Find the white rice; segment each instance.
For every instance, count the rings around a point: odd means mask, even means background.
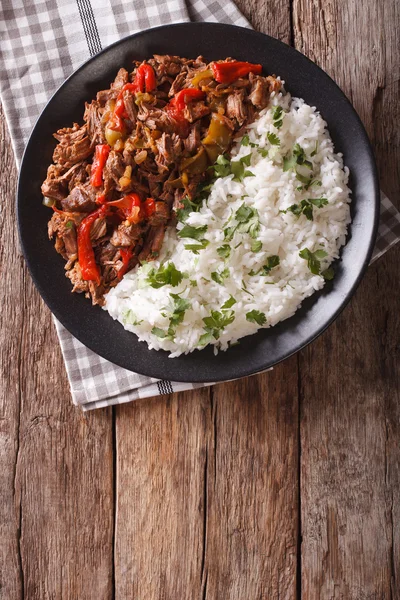
[[[232,174],[216,180],[199,211],[190,213],[185,224],[197,227],[206,225],[207,229],[203,236],[209,245],[195,254],[184,246],[199,243],[191,239],[180,239],[173,228],[168,228],[159,259],[131,271],[106,297],[106,310],[128,330],[134,333],[152,349],[169,351],[172,358],[204,346],[204,339],[223,351],[243,337],[256,332],[261,326],[251,318],[256,314],[258,321],[270,327],[293,315],[304,299],[325,285],[324,276],[311,273],[306,260],[298,255],[305,247],[312,252],[322,249],[328,254],[320,260],[322,273],[339,254],[339,249],[344,243],[350,216],[349,206],[348,169],[343,166],[342,155],[336,154],[324,122],[317,110],[300,99],[280,94],[271,99],[270,106],[261,112],[258,120],[246,128],[250,144],[241,144],[242,138],[235,142],[232,153],[234,159],[251,154],[250,166],[245,168],[255,174],[234,182]],[[224,229],[236,225],[235,213],[244,204],[258,212],[259,230],[255,237],[263,244],[259,252],[250,250],[254,240],[248,233],[236,231],[228,244],[231,251],[228,259],[221,258],[216,250],[225,244]],[[297,142],[312,165],[312,170],[302,166],[296,167],[298,172],[322,183],[303,190],[294,169],[283,171],[283,158],[288,156]],[[169,284],[156,289],[146,280],[151,269],[172,263],[184,274],[182,282],[174,288]],[[297,216],[291,212],[280,212],[308,198],[325,198],[329,203],[319,208],[313,206],[313,220],[308,220],[304,214]],[[182,322],[175,326],[170,321],[176,299],[170,297],[171,292],[188,301]],[[273,110],[278,103],[284,109],[283,122],[278,128],[273,125]],[[272,255],[279,256],[279,264],[266,274],[258,273]],[[267,133],[277,134],[281,144],[271,146]],[[220,273],[224,268],[226,277],[219,283],[213,280],[212,273]],[[217,318],[217,327],[210,327],[211,311],[218,311]],[[232,296],[236,302],[228,309],[221,308]],[[267,158],[261,155],[260,149],[269,150]],[[184,224],[178,223],[178,231]],[[224,327],[222,323],[232,320]]]

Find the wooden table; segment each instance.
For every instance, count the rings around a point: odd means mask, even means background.
[[[266,374],[202,390],[166,396],[83,415],[71,402],[66,375],[51,316],[32,283],[21,256],[15,227],[14,196],[17,175],[4,119],[1,123],[1,190],[0,237],[1,310],[0,515],[0,600],[111,600],[204,600],[341,599],[345,600],[400,599],[400,414],[399,381],[400,333],[399,272],[400,244],[370,267],[352,302],[327,332],[306,349]],[[375,148],[383,190],[399,204],[399,69],[399,3],[394,0],[266,0],[239,0],[240,7],[256,28],[295,46],[329,72],[353,102],[363,120]]]

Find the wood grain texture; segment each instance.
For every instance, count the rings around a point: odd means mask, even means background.
[[[14,204],[16,173],[3,115],[1,113],[1,138],[3,142],[1,172],[8,176],[0,178],[1,194],[1,238],[0,271],[1,275],[0,362],[1,385],[0,442],[0,596],[1,600],[27,599],[34,600],[69,598],[109,600],[112,594],[113,472],[111,409],[86,416],[72,406],[64,365],[50,313],[34,288],[21,257],[17,237]]]
[[[395,248],[369,268],[368,272],[353,300],[330,330],[300,354],[301,402],[301,463],[302,599],[339,598],[351,600],[400,598],[400,489],[400,439],[399,380],[400,335],[398,266],[400,248]],[[394,2],[314,2],[294,0],[294,38],[297,47],[323,67],[337,81],[356,107],[374,144],[383,187],[395,202],[399,199],[400,130],[393,124],[399,121],[399,4]]]
[[[15,225],[14,196],[16,176],[8,134],[1,116],[0,181],[0,273],[2,277],[0,331],[0,600],[127,600],[221,600],[390,600],[400,600],[400,438],[399,367],[400,343],[398,264],[400,247],[391,251],[370,268],[354,299],[330,329],[304,351],[269,372],[240,381],[103,410],[84,416],[72,406],[63,364],[50,314],[35,290],[20,255]],[[294,45],[322,66],[336,79],[358,109],[375,147],[383,187],[393,200],[399,199],[400,110],[399,7],[395,0],[357,2],[334,0],[240,0],[236,3],[257,29]]]

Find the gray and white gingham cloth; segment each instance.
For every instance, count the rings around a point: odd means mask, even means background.
[[[193,21],[225,22],[245,27],[251,26],[231,0],[92,0],[30,0],[2,0],[0,11],[0,61],[2,65],[0,76],[0,91],[18,165],[26,143],[34,123],[48,99],[65,79],[88,58],[96,54],[103,48],[129,34],[163,24]],[[201,387],[205,385],[161,381],[130,372],[107,361],[84,346],[55,319],[57,330],[65,362],[74,403],[86,410],[124,403],[137,399]],[[400,239],[400,214],[386,196],[381,194],[381,218],[377,242],[372,261],[379,257]]]

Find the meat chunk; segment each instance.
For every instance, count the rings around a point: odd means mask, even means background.
[[[191,123],[207,115],[211,112],[210,108],[202,101],[195,102],[190,102],[185,106],[184,113],[185,118]]]
[[[161,201],[155,201],[155,209],[154,213],[150,216],[149,221],[150,225],[153,226],[162,225],[160,224],[166,225],[169,220],[171,213],[169,206],[165,202]]]
[[[59,201],[65,198],[68,194],[68,190],[78,183],[82,183],[86,181],[88,175],[86,170],[87,164],[86,162],[80,162],[64,172],[64,168],[59,165],[50,165],[48,169],[46,180],[43,182],[41,190],[43,195]]]
[[[118,90],[120,91],[124,85],[128,83],[129,79],[129,75],[126,69],[124,68],[120,68],[114,81],[111,85],[111,89],[114,90]]]
[[[182,146],[180,137],[175,133],[171,135],[164,132],[160,139],[156,140],[156,143],[158,151],[157,164],[165,165],[169,165],[172,163],[177,162],[182,153]]]
[[[83,280],[80,266],[78,262],[76,262],[73,268],[66,272],[66,276],[70,279],[73,286],[72,292],[85,293],[89,291],[89,286],[87,281]]]
[[[104,194],[107,195],[114,189],[119,189],[119,180],[123,175],[125,171],[126,166],[122,155],[112,150],[109,154],[108,158],[103,170],[104,186]]]
[[[123,92],[123,97],[125,109],[127,115],[133,126],[135,124],[137,116],[137,107],[135,104],[134,99],[131,93],[127,90],[127,91]]]
[[[109,243],[117,247],[126,247],[134,245],[140,238],[142,233],[142,229],[140,225],[134,224],[127,225],[122,222],[113,233]]]
[[[85,106],[84,120],[87,125],[88,138],[89,137],[92,147],[96,145],[105,143],[105,139],[101,121],[103,110],[100,106],[99,101],[93,101],[90,104],[86,103]]]
[[[76,122],[72,128],[65,128],[57,131],[57,133],[53,135],[59,142],[54,151],[53,156],[53,162],[62,166],[69,168],[90,156],[92,152],[91,142],[87,134],[87,128],[86,124],[80,127]]]
[[[244,123],[247,117],[247,109],[244,102],[245,94],[244,90],[242,89],[236,91],[232,93],[227,97],[226,108],[226,116],[237,121],[240,126]]]
[[[95,220],[91,227],[90,232],[90,238],[92,242],[93,243],[99,240],[105,236],[107,232],[107,226],[106,219],[102,217],[99,217],[99,218]]]
[[[153,59],[151,59],[148,61],[153,67],[158,78],[164,75],[172,76],[176,76],[180,72],[182,64],[184,64],[184,59],[177,56],[167,55],[159,55],[155,54]]]
[[[261,109],[265,108],[268,104],[270,93],[269,89],[269,85],[265,78],[257,76],[251,78],[252,84],[251,92],[249,95],[249,100],[256,108]]]
[[[48,231],[49,239],[56,237],[55,247],[57,252],[61,254],[65,259],[69,261],[77,259],[77,248],[76,227],[73,219],[71,219],[69,215],[65,215],[55,212],[48,224]]]
[[[183,140],[184,147],[187,152],[191,154],[195,153],[198,149],[200,145],[201,141],[200,130],[200,122],[196,122],[191,126],[189,134],[187,138]]]
[[[96,205],[95,201],[96,195],[95,191],[89,186],[84,186],[80,184],[73,188],[69,195],[65,199],[61,200],[62,209],[69,212],[81,212],[88,213],[95,209]]]
[[[139,254],[139,261],[142,262],[146,260],[151,260],[157,257],[161,249],[165,233],[165,225],[156,225],[158,226],[151,227],[147,235],[143,248]]]

